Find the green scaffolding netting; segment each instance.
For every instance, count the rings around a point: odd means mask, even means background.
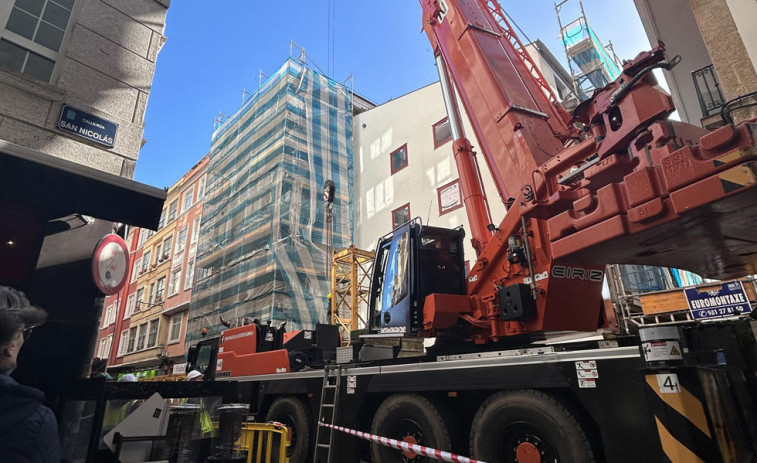
[[[327,279],[327,227],[325,207],[321,193],[325,180],[333,180],[336,185],[332,224],[334,249],[346,247],[353,241],[352,193],[353,169],[351,94],[346,87],[290,58],[229,120],[215,130],[212,140],[208,171],[208,188],[201,226],[192,296],[189,312],[186,341],[189,346],[200,337],[202,328],[207,328],[209,337],[220,332],[219,316],[232,323],[240,322],[246,317],[277,325],[286,320],[288,329],[313,328],[316,322],[327,322],[329,283]]]

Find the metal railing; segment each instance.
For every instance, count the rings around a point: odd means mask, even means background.
[[[709,65],[698,70],[692,71],[692,76],[699,101],[703,116],[709,116],[718,112],[725,102],[713,65]]]
[[[289,429],[280,423],[269,422],[271,423],[243,423],[241,436],[237,442],[243,450],[247,450],[248,456],[247,463],[288,463],[287,450],[291,442],[291,435]]]

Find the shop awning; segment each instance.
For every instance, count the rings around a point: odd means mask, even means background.
[[[109,221],[123,223],[134,226],[153,229],[157,228],[166,195],[166,191],[20,146],[0,139],[0,201],[16,203],[39,210],[49,220],[77,213]]]

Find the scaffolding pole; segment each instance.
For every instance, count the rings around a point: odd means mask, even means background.
[[[368,301],[374,258],[374,252],[357,249],[353,246],[333,255],[331,278],[331,324],[339,326],[345,340],[351,331],[367,328],[367,321]]]

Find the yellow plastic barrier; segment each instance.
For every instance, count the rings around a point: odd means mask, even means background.
[[[237,443],[242,449],[247,450],[248,454],[247,463],[290,463],[286,455],[288,447],[290,446],[291,436],[289,429],[280,423],[271,422],[269,423],[243,423],[241,436]]]

